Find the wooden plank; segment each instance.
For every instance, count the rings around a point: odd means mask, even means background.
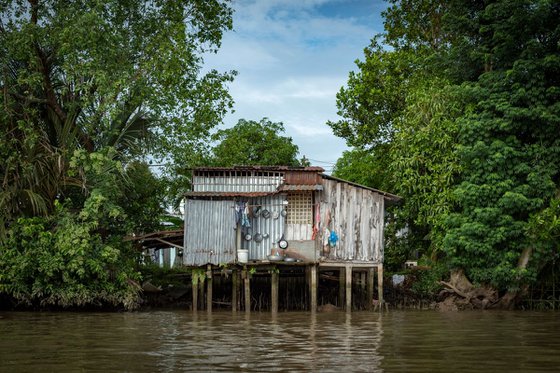
[[[377,267],[378,281],[378,302],[380,311],[382,310],[384,305],[383,302],[384,302],[383,297],[383,265],[381,264]]]
[[[244,267],[244,271],[245,275],[243,276],[244,280],[244,287],[245,307],[245,311],[246,313],[250,313],[251,309],[251,303],[250,280],[249,275],[250,275],[247,270],[247,267]]]
[[[278,293],[279,279],[279,275],[277,271],[273,270],[271,274],[271,312],[276,313],[278,312]]]
[[[383,264],[384,260],[384,204],[384,199],[380,196],[378,204],[378,221],[377,238],[378,258],[378,262]]]
[[[346,292],[346,306],[345,308],[347,312],[351,312],[352,308],[352,266],[347,265],[345,269],[346,274],[345,278],[346,278],[345,284]]]
[[[311,297],[310,304],[310,308],[311,312],[315,312],[317,309],[317,294],[318,290],[317,277],[317,266],[314,264],[310,266],[310,293]]]
[[[339,302],[338,304],[341,308],[344,303],[345,297],[345,286],[346,282],[345,273],[345,267],[340,267],[339,270],[339,298],[338,296]]]
[[[206,296],[207,306],[207,312],[212,312],[212,286],[213,278],[212,267],[209,263],[207,266],[207,270],[206,274],[207,280],[206,279],[207,285],[207,292]]]
[[[192,310],[193,312],[197,312],[198,306],[198,283],[196,283],[192,282]]]
[[[239,284],[239,280],[238,276],[239,276],[237,269],[233,269],[232,272],[232,313],[236,313],[238,309],[238,298]]]
[[[361,257],[365,260],[371,260],[373,256],[372,251],[372,247],[370,243],[371,237],[371,231],[369,228],[369,220],[372,218],[369,214],[369,207],[371,202],[372,192],[364,190],[362,194],[362,202],[360,205],[360,234],[359,239],[361,250]]]
[[[372,309],[373,305],[373,301],[374,281],[375,272],[374,268],[369,268],[367,272],[367,295],[366,299],[367,309]]]
[[[343,228],[342,224],[344,220],[343,213],[342,185],[342,183],[337,182],[336,185],[336,224],[333,224],[332,229],[339,233]],[[339,255],[339,248],[340,242],[338,245],[331,249],[331,252],[334,252],[334,258],[341,259]]]

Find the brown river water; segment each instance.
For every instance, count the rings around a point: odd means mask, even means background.
[[[461,312],[447,313],[432,311],[392,311],[387,313],[363,312],[308,313],[304,312],[235,314],[230,312],[196,313],[175,310],[131,313],[0,313],[0,372],[204,372],[215,371],[238,372],[310,371],[324,372],[560,372],[560,314],[552,312]]]

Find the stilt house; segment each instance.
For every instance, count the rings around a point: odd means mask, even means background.
[[[231,266],[242,269],[245,310],[250,310],[251,304],[249,271],[268,271],[272,277],[272,311],[278,310],[278,274],[304,270],[309,288],[310,309],[317,309],[319,274],[321,270],[338,272],[340,280],[338,300],[344,299],[347,311],[352,309],[352,284],[357,274],[363,287],[367,281],[368,304],[373,304],[374,273],[377,269],[379,305],[383,303],[384,214],[386,205],[399,200],[398,196],[326,175],[321,167],[244,166],[240,167],[196,168],[192,175],[192,190],[186,195],[184,227],[184,241],[182,255],[179,259],[187,267],[206,267],[207,278],[211,280],[214,268]],[[237,277],[233,274],[232,309],[237,310],[239,303]],[[207,308],[212,309],[212,280],[207,283]],[[197,291],[193,288],[193,310],[197,307]]]
[[[189,266],[200,266],[208,264],[252,263],[276,261],[281,257],[284,262],[295,262],[328,264],[383,265],[383,237],[385,204],[399,200],[397,196],[330,176],[320,167],[282,167],[254,166],[249,167],[215,168],[198,168],[193,170],[192,189],[186,196],[183,264]]]

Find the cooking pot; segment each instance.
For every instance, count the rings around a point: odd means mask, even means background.
[[[270,216],[270,211],[266,209],[264,209],[261,211],[261,215],[264,219],[268,219]]]
[[[246,241],[251,241],[252,239],[252,235],[249,233],[247,233],[244,238],[245,238]]]
[[[288,243],[284,238],[284,236],[282,236],[282,237],[278,242],[278,244],[279,248],[284,249],[286,249],[288,247]]]
[[[254,241],[257,242],[257,243],[262,241],[263,239],[263,235],[260,233],[256,233],[254,237],[253,238]]]

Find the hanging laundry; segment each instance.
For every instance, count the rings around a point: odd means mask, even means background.
[[[244,205],[241,221],[241,225],[244,227],[251,227],[250,221],[249,218],[249,209],[247,201]]]

